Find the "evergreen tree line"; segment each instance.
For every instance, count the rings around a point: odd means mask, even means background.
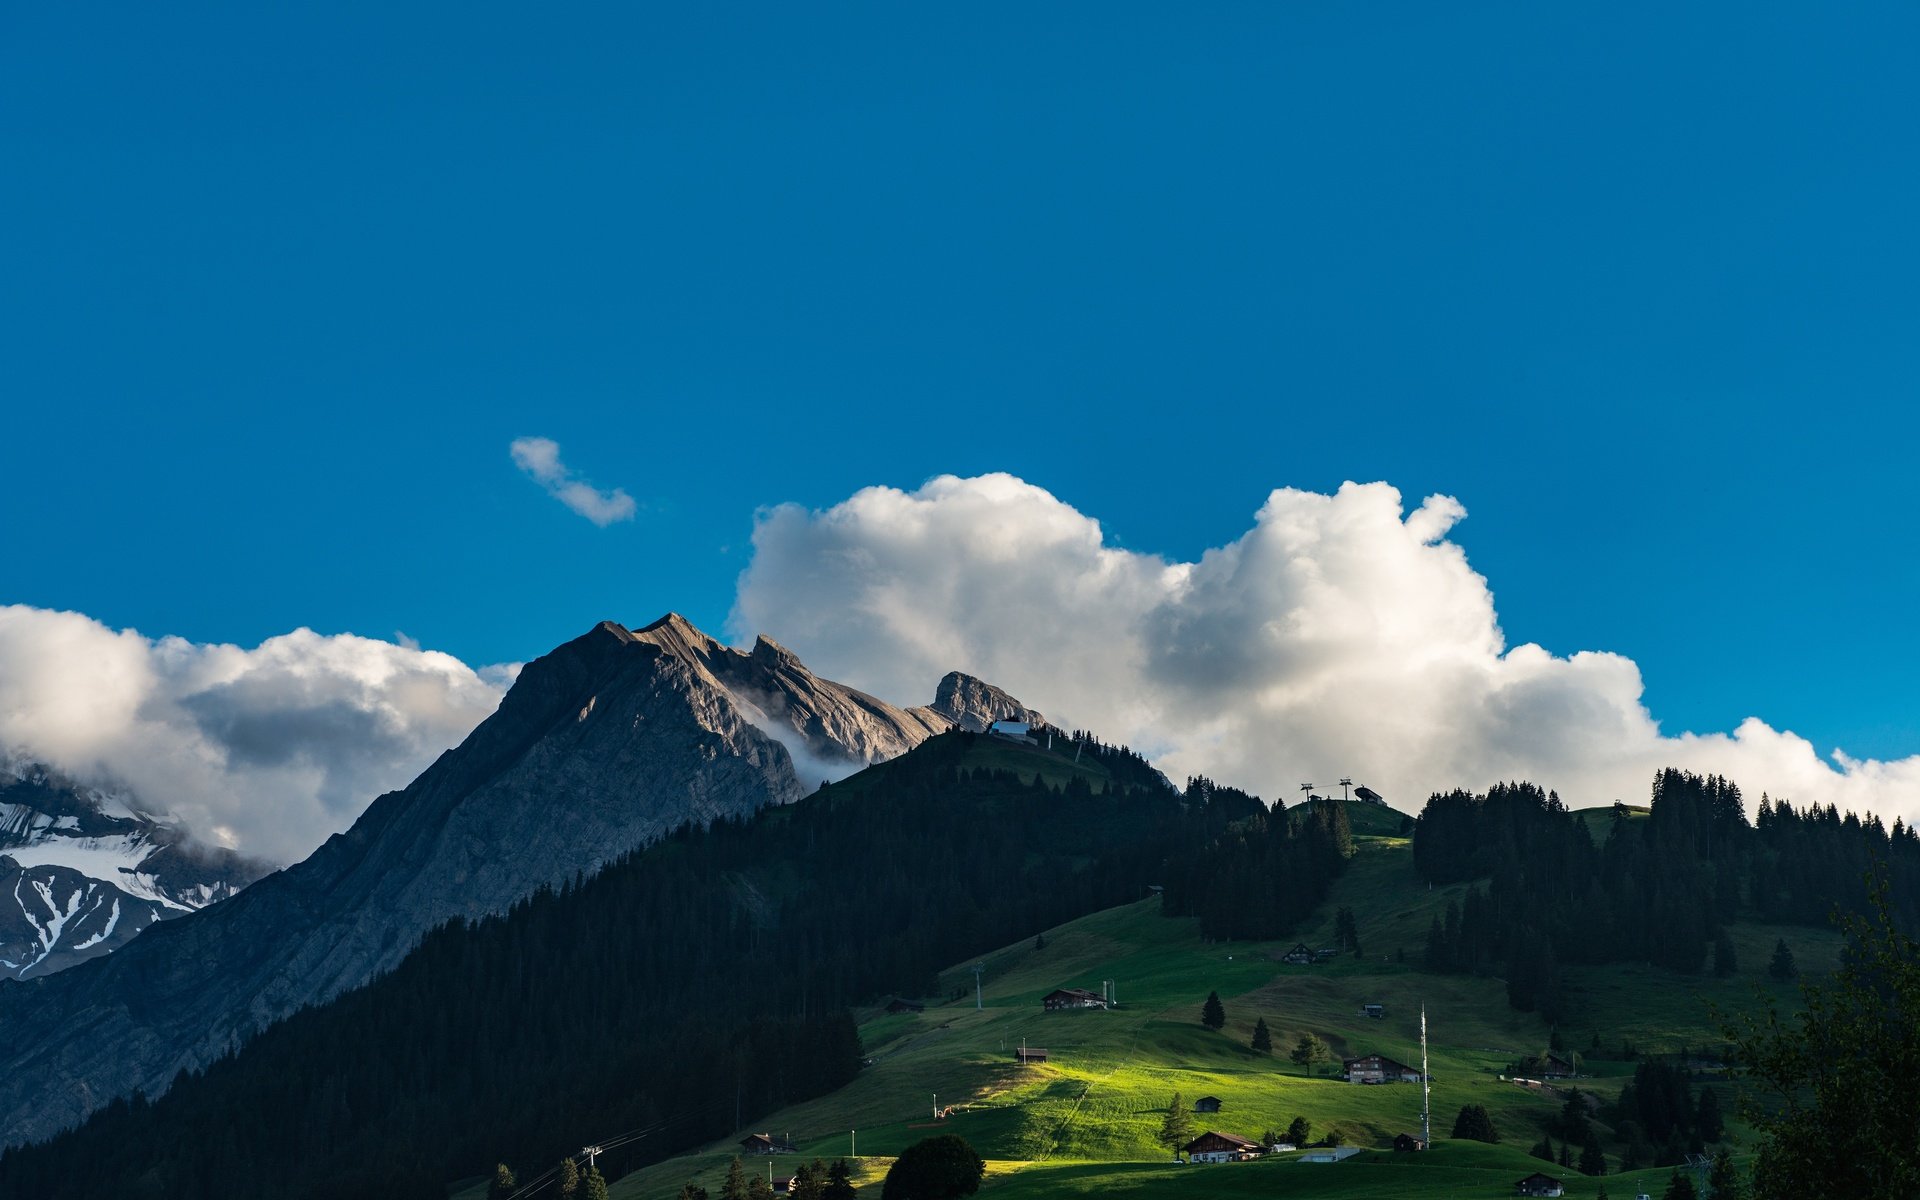
[[[896,762],[747,820],[683,830],[587,879],[524,900],[505,915],[436,929],[388,976],[276,1025],[202,1072],[182,1073],[161,1098],[115,1101],[75,1130],[0,1157],[0,1197],[168,1199],[228,1195],[312,1198],[442,1196],[444,1181],[489,1173],[496,1163],[543,1164],[621,1131],[646,1128],[649,1135],[598,1160],[608,1178],[748,1126],[759,1114],[842,1087],[860,1069],[861,1049],[848,1006],[888,994],[931,995],[941,967],[1141,894],[1169,851],[1197,835],[1172,787],[1114,754],[1119,783],[1097,795],[1081,780],[1062,788],[964,764],[974,734],[938,737]]]
[[[1813,807],[1802,812],[1763,797],[1757,823],[1746,821],[1739,788],[1729,780],[1668,769],[1655,776],[1650,814],[1640,821],[1618,803],[1603,842],[1553,794],[1525,781],[1497,785],[1480,796],[1460,790],[1432,796],[1415,825],[1415,868],[1432,883],[1480,880],[1429,929],[1425,963],[1433,970],[1504,974],[1513,1007],[1557,1018],[1564,963],[1647,962],[1684,972],[1700,971],[1710,958],[1721,975],[1737,969],[1724,925],[1745,911],[1767,919],[1826,923],[1836,909],[1858,911],[1866,905],[1864,874],[1871,860],[1889,862],[1895,893],[1911,907],[1920,892],[1920,835],[1898,822],[1890,834],[1878,822]]]
[[[1197,777],[1190,779],[1183,794],[1185,815],[1184,850],[1169,856],[1164,887],[1164,911],[1171,916],[1198,916],[1202,936],[1215,939],[1271,939],[1289,934],[1321,900],[1354,851],[1345,802],[1326,798],[1306,809],[1288,810],[1281,804],[1268,805],[1250,794]]]

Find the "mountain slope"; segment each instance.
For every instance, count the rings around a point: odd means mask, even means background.
[[[139,809],[124,796],[83,787],[36,763],[0,761],[0,979],[46,975],[117,949],[157,921],[195,911],[231,895],[267,873],[265,864],[193,842],[184,829]]]
[[[157,927],[106,959],[48,978],[0,986],[0,1023],[11,1035],[0,1063],[0,1124],[12,1142],[43,1137],[136,1088],[157,1094],[179,1070],[199,1067],[278,1018],[364,983],[398,963],[426,931],[448,919],[497,913],[540,888],[559,885],[683,824],[745,815],[804,793],[780,736],[850,761],[907,748],[933,731],[936,724],[812,676],[784,653],[728,651],[676,616],[635,632],[608,622],[526,666],[497,712],[405,789],[379,797],[353,825],[299,864],[268,877],[217,908]]]
[[[607,1169],[708,1139],[761,1111],[833,1089],[858,1072],[861,1054],[844,1006],[886,991],[929,988],[945,959],[1141,894],[1167,847],[1205,834],[1184,819],[1180,798],[1146,765],[1111,753],[1109,787],[1049,786],[1039,772],[975,767],[968,751],[991,738],[955,731],[882,768],[877,787],[832,786],[793,805],[674,836],[559,894],[540,894],[500,918],[436,931],[390,975],[286,1021],[153,1103],[118,1104],[57,1142],[0,1156],[0,1197],[274,1195],[310,1197],[439,1194],[439,1181],[489,1163],[494,1152],[548,1162],[575,1145],[572,1130],[606,1121],[653,1127],[650,1140],[608,1154]]]

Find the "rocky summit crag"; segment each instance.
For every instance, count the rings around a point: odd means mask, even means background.
[[[136,1088],[156,1096],[179,1070],[204,1066],[260,1029],[308,1004],[321,1002],[391,969],[433,926],[498,912],[543,887],[558,886],[686,823],[745,815],[809,791],[794,768],[796,752],[813,766],[854,768],[895,755],[952,726],[975,728],[997,718],[1039,719],[996,688],[957,674],[942,680],[935,705],[906,710],[811,674],[791,653],[763,638],[748,652],[732,651],[673,614],[637,632],[606,622],[526,666],[496,712],[406,788],[377,798],[354,824],[302,861],[201,912],[155,925],[116,953],[46,978],[0,983],[0,1026],[10,1034],[0,1055],[0,1126],[9,1144],[45,1137]]]

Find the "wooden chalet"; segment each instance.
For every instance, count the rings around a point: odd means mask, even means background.
[[[1193,1109],[1194,1113],[1217,1113],[1221,1111],[1222,1103],[1220,1097],[1208,1095],[1199,1098],[1194,1102]]]
[[[776,1139],[765,1133],[756,1133],[740,1140],[740,1145],[746,1154],[766,1155],[796,1153],[798,1149],[784,1138]]]
[[[1101,994],[1078,988],[1061,988],[1047,994],[1042,1000],[1044,1011],[1059,1011],[1071,1009],[1096,1008],[1104,1009],[1107,1005],[1106,1000]]]
[[[890,1014],[911,1013],[919,1013],[924,1011],[924,1005],[901,998],[893,998],[886,1007],[885,1011]]]
[[[1531,1197],[1559,1197],[1564,1195],[1564,1185],[1560,1179],[1538,1172],[1516,1182],[1516,1195]]]
[[[794,1180],[793,1175],[783,1177],[776,1177],[771,1180],[771,1188],[774,1193],[780,1195],[792,1194]]]
[[[1361,1005],[1361,1014],[1369,1018],[1384,1019],[1385,1011],[1383,1004],[1370,1003]]]
[[[1255,1142],[1233,1135],[1210,1130],[1203,1133],[1181,1148],[1191,1163],[1217,1163],[1241,1161],[1257,1157],[1261,1154],[1261,1147]]]
[[[1394,1138],[1394,1151],[1399,1152],[1419,1152],[1427,1149],[1427,1143],[1418,1137],[1407,1133],[1401,1133]]]
[[[1542,1078],[1574,1078],[1576,1073],[1574,1065],[1570,1062],[1556,1055],[1549,1053],[1541,1059],[1540,1072]]]
[[[1418,1070],[1378,1054],[1343,1060],[1343,1070],[1348,1083],[1371,1084],[1409,1082],[1420,1082],[1420,1074]]]
[[[1315,951],[1304,943],[1299,943],[1282,955],[1283,962],[1299,965],[1310,965],[1316,961]]]
[[[1024,1046],[1016,1048],[1016,1061],[1022,1065],[1048,1062],[1048,1049],[1028,1047]]]

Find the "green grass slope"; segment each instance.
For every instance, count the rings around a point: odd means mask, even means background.
[[[1562,1098],[1500,1078],[1518,1057],[1545,1049],[1550,1031],[1537,1016],[1510,1010],[1500,980],[1426,973],[1417,967],[1428,925],[1465,886],[1430,889],[1415,876],[1404,840],[1375,835],[1367,841],[1299,941],[1330,945],[1334,910],[1355,910],[1364,954],[1310,967],[1277,961],[1294,939],[1271,943],[1206,943],[1189,920],[1164,918],[1154,899],[1102,912],[1007,947],[984,958],[984,1006],[975,1008],[971,964],[958,964],[941,979],[942,997],[964,989],[965,999],[931,1003],[919,1014],[867,1013],[861,1032],[872,1064],[853,1083],[829,1096],[784,1110],[754,1128],[791,1136],[808,1157],[860,1154],[865,1175],[877,1180],[894,1154],[933,1132],[958,1132],[990,1162],[986,1196],[1067,1195],[1188,1196],[1202,1178],[1206,1194],[1232,1195],[1277,1189],[1302,1196],[1403,1197],[1511,1194],[1512,1182],[1542,1165],[1525,1154]],[[1645,1051],[1718,1043],[1709,1003],[1732,1011],[1756,1003],[1755,988],[1791,1006],[1795,988],[1763,981],[1774,938],[1785,935],[1805,971],[1830,970],[1838,939],[1819,930],[1740,926],[1734,930],[1742,971],[1731,980],[1684,976],[1640,965],[1569,969],[1570,1013],[1561,1034],[1583,1053],[1596,1035],[1608,1053],[1628,1039]],[[1393,1135],[1418,1130],[1420,1098],[1417,1085],[1356,1086],[1292,1064],[1285,1052],[1308,1030],[1345,1056],[1377,1052],[1417,1065],[1421,1005],[1429,1018],[1435,1136],[1444,1139],[1462,1104],[1485,1104],[1506,1140],[1499,1146],[1443,1141],[1425,1155],[1393,1155]],[[1155,1140],[1169,1097],[1220,1096],[1222,1112],[1194,1117],[1197,1126],[1255,1138],[1300,1116],[1368,1150],[1350,1161],[1325,1166],[1281,1159],[1223,1166],[1176,1166]],[[725,1143],[636,1172],[613,1186],[616,1198],[670,1197],[691,1178],[715,1190],[735,1147]],[[1110,1011],[1042,1012],[1040,997],[1058,986],[1099,987],[1111,979],[1120,1006]],[[1584,1064],[1596,1076],[1582,1087],[1612,1098],[1633,1068],[1602,1053]],[[1664,1191],[1666,1171],[1603,1180],[1611,1197]],[[1201,1003],[1217,989],[1229,1020],[1217,1034],[1198,1023]],[[1256,1056],[1248,1047],[1254,1022],[1263,1017],[1270,1028],[1276,1053]],[[1021,1067],[1013,1059],[1021,1042],[1050,1051],[1046,1064]],[[1575,1196],[1593,1196],[1598,1182],[1555,1167]],[[1386,1005],[1384,1020],[1361,1015],[1368,1002]],[[780,1158],[774,1168],[790,1174],[795,1159]],[[936,1123],[934,1104],[956,1110]]]

